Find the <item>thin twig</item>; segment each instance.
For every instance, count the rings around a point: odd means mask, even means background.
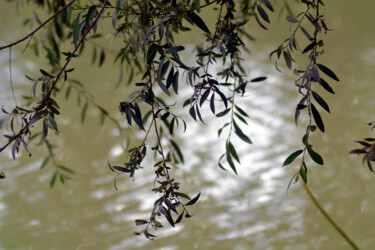
[[[10,84],[12,92],[13,98],[15,102],[16,106],[18,106],[14,91],[12,79],[12,71],[11,62],[12,64],[11,59],[11,47],[9,50],[9,68],[10,80]]]
[[[52,20],[58,15],[66,9],[76,1],[77,0],[73,0],[70,2],[65,6],[58,11],[45,21],[33,31],[24,37],[17,41],[10,44],[4,46],[0,46],[0,50],[2,50],[6,48],[9,48],[25,40],[30,37],[31,37],[40,29],[45,25]],[[30,42],[29,40],[29,42],[28,45]]]
[[[320,204],[319,202],[311,192],[306,184],[299,178],[301,184],[311,200],[318,209],[322,214],[324,217],[335,229],[345,240],[353,249],[358,250],[359,250],[359,248],[349,237],[336,223],[332,218],[325,210]]]

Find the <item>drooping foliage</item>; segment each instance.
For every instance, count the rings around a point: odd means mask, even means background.
[[[92,63],[101,66],[109,56],[106,49],[95,42],[106,34],[100,26],[112,25],[112,37],[120,42],[121,46],[114,56],[114,61],[122,64],[116,88],[133,86],[137,89],[118,105],[128,127],[137,127],[145,136],[140,144],[128,150],[128,159],[124,165],[107,164],[116,176],[127,173],[133,179],[147,154],[153,151],[154,157],[155,182],[152,190],[157,196],[149,219],[136,219],[136,225],[143,225],[143,229],[137,233],[151,239],[156,237],[148,230],[164,226],[156,219],[162,215],[172,227],[183,219],[192,217],[187,207],[194,204],[200,199],[200,192],[193,198],[179,190],[183,185],[172,177],[173,167],[186,162],[183,150],[174,138],[175,133],[185,132],[187,124],[183,117],[171,111],[168,99],[180,95],[182,91],[190,97],[185,100],[177,99],[175,106],[182,107],[196,123],[203,123],[202,107],[207,106],[214,117],[225,117],[227,122],[218,131],[218,137],[226,136],[224,151],[218,161],[218,166],[225,170],[229,167],[235,174],[241,161],[232,137],[237,137],[246,144],[252,144],[251,140],[241,127],[246,125],[249,118],[247,107],[240,106],[238,100],[245,97],[252,83],[267,80],[266,75],[250,79],[244,69],[242,55],[248,51],[246,42],[254,37],[246,30],[249,22],[255,23],[265,30],[277,11],[279,16],[285,15],[292,28],[290,36],[276,49],[270,53],[270,58],[275,60],[277,70],[281,59],[296,76],[295,87],[301,98],[296,104],[295,117],[296,125],[301,114],[306,114],[308,121],[301,148],[290,154],[283,163],[283,167],[291,164],[301,157],[299,168],[290,183],[300,180],[307,184],[307,157],[317,164],[323,165],[323,158],[313,146],[310,136],[317,128],[322,132],[326,131],[320,114],[323,110],[329,113],[330,107],[317,91],[318,85],[330,93],[334,94],[329,81],[340,81],[329,66],[321,64],[319,60],[324,51],[323,35],[330,31],[322,13],[323,1],[317,0],[285,1],[281,4],[264,0],[215,0],[195,1],[164,0],[160,1],[146,0],[101,0],[97,1],[29,0],[27,4],[43,9],[52,16],[43,21],[36,15],[23,23],[33,31],[19,40],[1,47],[0,51],[8,48],[11,60],[11,48],[22,42],[26,43],[26,49],[46,57],[49,63],[48,69],[41,69],[32,76],[25,75],[25,81],[32,81],[31,95],[12,108],[2,108],[6,118],[1,121],[7,143],[0,148],[0,153],[9,147],[14,159],[22,147],[29,153],[28,144],[38,137],[49,153],[42,163],[42,168],[49,165],[54,169],[50,184],[53,187],[58,179],[63,183],[75,173],[72,169],[57,163],[54,157],[54,147],[48,139],[52,133],[60,134],[57,116],[65,114],[56,101],[56,95],[64,95],[68,101],[72,91],[77,93],[81,110],[81,122],[84,123],[88,107],[94,107],[100,112],[101,124],[107,119],[115,123],[119,130],[125,129],[100,104],[96,103],[81,81],[70,77],[72,71],[80,71],[69,66],[72,60],[79,60],[84,50],[92,49]],[[197,33],[204,38],[202,44],[197,44],[194,62],[187,61],[180,56],[186,45],[175,42],[177,36]],[[367,148],[353,151],[355,153],[366,153],[367,162],[374,159],[367,149],[374,148],[366,142],[360,142]],[[297,69],[293,56],[299,53],[307,56],[305,62],[299,61]],[[208,23],[205,14],[209,11],[215,13],[215,24]],[[291,3],[306,9],[297,15],[291,11]],[[128,73],[127,85],[123,84],[124,68]],[[62,50],[62,44],[68,45],[69,50]],[[1,173],[0,178],[5,178],[5,174]],[[142,80],[135,80],[136,76]]]

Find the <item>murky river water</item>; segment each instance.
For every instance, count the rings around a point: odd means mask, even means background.
[[[172,174],[183,183],[183,189],[192,196],[200,190],[202,194],[200,203],[195,208],[195,216],[172,229],[159,230],[157,240],[151,241],[133,236],[135,218],[147,218],[155,198],[151,192],[153,177],[152,168],[145,166],[144,170],[138,172],[134,182],[127,178],[120,178],[118,184],[119,191],[115,191],[113,185],[113,175],[106,166],[107,162],[120,163],[126,161],[120,145],[125,141],[117,135],[115,126],[108,121],[101,128],[98,113],[90,108],[84,125],[80,125],[80,110],[76,109],[76,101],[74,97],[68,102],[60,100],[62,116],[59,120],[61,134],[52,140],[60,146],[56,152],[56,161],[75,170],[75,180],[64,185],[58,183],[53,189],[49,188],[50,168],[40,169],[42,158],[48,153],[41,147],[33,147],[31,159],[25,154],[13,161],[9,153],[1,154],[0,170],[6,172],[7,178],[0,182],[0,249],[237,249],[350,249],[343,240],[324,219],[305,194],[299,184],[293,185],[287,197],[286,192],[287,185],[297,166],[280,167],[286,156],[301,146],[300,139],[304,133],[303,128],[297,129],[294,124],[292,111],[298,101],[293,84],[293,76],[289,73],[279,74],[268,59],[268,53],[286,38],[289,25],[273,16],[274,22],[284,24],[271,26],[269,32],[263,32],[255,25],[250,27],[258,41],[249,45],[253,53],[248,59],[246,66],[251,78],[263,75],[269,76],[267,82],[254,84],[249,87],[249,96],[244,102],[251,117],[249,126],[246,130],[255,144],[239,146],[243,164],[238,169],[239,175],[221,171],[217,166],[217,160],[224,149],[224,144],[219,146],[216,133],[216,125],[196,126],[192,124],[180,139],[186,152],[186,164]],[[362,166],[359,158],[347,153],[356,146],[352,141],[369,136],[370,131],[364,123],[374,120],[374,104],[375,88],[371,85],[375,80],[375,37],[373,13],[375,2],[368,0],[359,2],[332,0],[326,2],[325,14],[329,27],[334,30],[325,37],[326,52],[319,60],[334,69],[341,81],[337,84],[332,82],[336,95],[326,96],[331,108],[331,115],[322,113],[327,132],[314,137],[314,145],[325,158],[325,166],[311,165],[309,169],[309,186],[324,207],[362,249],[374,249],[375,195],[375,176]],[[81,59],[74,76],[80,79],[101,104],[110,111],[112,115],[122,119],[117,108],[119,102],[127,98],[128,91],[124,88],[113,91],[119,69],[108,60],[101,70],[91,67],[89,57]],[[18,30],[23,19],[22,12],[16,16],[13,5],[1,2],[0,43],[5,44],[26,33],[26,29]],[[21,55],[23,46],[19,46],[18,51],[13,51],[13,78],[17,96],[30,89],[25,84],[23,72],[35,72],[39,69],[31,53]],[[3,50],[0,54],[1,104],[12,104],[8,76],[8,52]]]

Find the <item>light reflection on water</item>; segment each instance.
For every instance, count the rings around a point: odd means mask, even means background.
[[[138,171],[134,182],[125,176],[118,179],[119,192],[114,191],[113,175],[106,166],[108,158],[110,162],[120,164],[126,160],[116,132],[107,122],[101,129],[91,110],[86,125],[80,126],[79,115],[65,113],[76,104],[63,104],[64,117],[59,120],[63,134],[55,139],[60,144],[58,160],[76,170],[75,180],[63,186],[57,185],[52,191],[47,187],[52,174],[49,169],[38,170],[42,161],[36,157],[46,155],[42,149],[35,149],[35,158],[29,158],[25,155],[13,162],[9,151],[1,156],[1,170],[7,173],[6,181],[0,183],[0,248],[9,249],[180,249],[340,249],[346,246],[305,197],[298,187],[293,186],[288,197],[286,193],[286,185],[296,169],[292,167],[284,168],[280,167],[286,156],[301,145],[300,138],[303,134],[303,128],[296,131],[291,111],[298,101],[293,84],[293,78],[277,73],[264,56],[253,54],[247,64],[251,78],[263,75],[269,76],[267,82],[250,84],[246,99],[240,101],[240,106],[244,106],[250,115],[249,126],[241,126],[244,132],[250,136],[255,145],[247,145],[234,140],[241,156],[242,165],[238,167],[239,176],[235,176],[232,171],[224,172],[217,167],[217,160],[224,151],[225,130],[221,138],[217,139],[217,130],[222,124],[208,115],[204,119],[209,125],[203,126],[189,122],[188,131],[178,139],[185,150],[186,164],[171,174],[183,183],[182,190],[192,196],[202,190],[201,201],[193,209],[194,217],[172,228],[167,227],[157,232],[161,237],[152,242],[133,236],[134,220],[148,217],[156,196],[151,192],[153,177],[152,160],[146,159],[143,170]],[[367,46],[360,53],[362,62],[355,61],[349,65],[340,64],[342,80],[340,85],[333,85],[338,97],[334,96],[330,102],[332,114],[323,118],[327,123],[327,133],[316,138],[320,154],[325,155],[326,167],[311,166],[309,183],[328,211],[337,218],[347,232],[364,247],[373,245],[374,187],[372,183],[373,176],[360,167],[358,159],[346,155],[353,145],[349,143],[359,134],[367,137],[368,131],[357,123],[371,120],[373,109],[373,83],[373,46]],[[14,102],[9,94],[8,53],[0,53],[1,72],[0,80],[8,84],[0,84],[0,99],[8,106]],[[36,68],[27,62],[20,65],[12,65],[17,97],[21,95],[20,90],[29,89],[18,83],[24,83],[23,68]],[[123,100],[128,93],[119,93],[116,97],[103,95],[103,99]],[[98,78],[97,93],[101,94],[104,80]],[[112,105],[111,112],[118,117],[117,105]],[[107,69],[111,75],[117,74],[111,67],[107,65]],[[335,53],[333,48],[327,48],[331,53]],[[186,100],[187,95],[178,97]],[[204,106],[203,111],[211,112]],[[166,227],[167,221],[161,220]],[[355,47],[350,53],[356,53]]]

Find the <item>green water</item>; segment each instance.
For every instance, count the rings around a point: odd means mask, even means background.
[[[182,189],[192,195],[202,191],[201,200],[194,209],[195,215],[177,226],[158,231],[159,238],[153,241],[133,236],[135,219],[148,217],[155,197],[151,191],[153,179],[152,166],[147,166],[137,174],[134,182],[125,177],[119,179],[117,192],[113,186],[113,175],[106,166],[107,161],[120,164],[126,160],[121,148],[126,139],[119,136],[115,126],[107,120],[102,127],[97,112],[90,107],[84,126],[80,124],[80,110],[75,108],[77,104],[74,92],[69,102],[65,102],[63,96],[59,100],[62,114],[58,120],[60,135],[50,137],[59,147],[56,152],[56,161],[75,170],[74,181],[49,189],[49,183],[52,173],[50,168],[39,169],[43,158],[47,153],[43,147],[32,147],[32,159],[25,154],[13,161],[8,151],[1,155],[1,169],[8,177],[0,183],[0,249],[237,249],[351,249],[316,209],[298,184],[293,185],[287,197],[285,188],[298,166],[280,167],[286,156],[301,147],[300,139],[304,133],[303,127],[297,129],[294,124],[292,111],[299,100],[293,82],[294,76],[286,70],[284,74],[277,72],[267,57],[287,36],[288,26],[282,17],[280,21],[272,15],[273,26],[265,33],[255,24],[249,26],[258,42],[248,44],[253,54],[247,57],[246,67],[251,78],[267,74],[268,81],[248,86],[248,97],[242,101],[251,116],[246,132],[252,138],[254,145],[239,145],[242,164],[238,169],[239,175],[221,171],[216,163],[225,146],[216,136],[217,122],[206,116],[207,126],[197,126],[190,122],[186,133],[179,138],[185,151],[186,164],[172,174],[183,183]],[[330,82],[336,94],[330,95],[318,90],[329,103],[332,114],[321,112],[327,131],[313,137],[314,144],[324,158],[325,166],[309,165],[309,186],[324,207],[362,249],[372,249],[375,244],[374,233],[375,210],[374,183],[375,176],[362,166],[359,158],[347,153],[357,145],[352,141],[371,135],[365,123],[374,120],[373,110],[375,90],[371,85],[375,79],[375,37],[373,12],[375,2],[368,0],[359,2],[332,0],[327,2],[324,11],[329,28],[334,29],[325,36],[325,53],[319,60],[334,70],[340,78],[340,83]],[[118,112],[118,103],[127,98],[129,91],[125,88],[114,89],[119,68],[108,59],[102,69],[90,66],[89,49],[85,58],[78,59],[73,77],[80,79],[94,96],[96,101],[109,110],[112,116],[125,120]],[[39,69],[31,52],[22,53],[24,46],[20,45],[13,52],[13,79],[17,97],[31,88],[23,76],[24,72],[35,75]],[[0,43],[4,44],[20,37],[27,32],[26,28],[20,29],[25,13],[17,13],[13,5],[2,2],[0,13]],[[8,51],[0,51],[0,93],[1,103],[9,106],[13,104],[9,86]]]

